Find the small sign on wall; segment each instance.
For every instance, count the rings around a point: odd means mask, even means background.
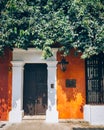
[[[54,88],[54,84],[51,84],[51,88],[53,89]]]
[[[73,88],[74,87],[75,89],[76,85],[76,79],[66,79],[66,87],[69,88]]]

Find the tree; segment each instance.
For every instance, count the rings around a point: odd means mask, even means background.
[[[69,15],[71,23],[71,24],[73,27],[73,31],[75,36],[74,37],[74,41],[72,46],[76,48],[82,52],[83,52],[82,58],[87,58],[93,55],[96,55],[100,53],[100,52],[104,52],[104,1],[98,0],[79,0],[74,0],[73,4],[72,4],[70,9],[69,11]]]
[[[65,55],[69,54],[71,48],[75,48],[77,53],[78,52],[82,52],[82,58],[86,58],[104,51],[104,4],[103,0],[69,0],[15,0],[2,0],[0,4],[1,5],[2,3],[3,7],[0,11],[0,53],[3,53],[5,47],[8,47],[13,50],[16,47],[26,49],[30,46],[41,49],[43,53],[44,58],[50,57],[52,56],[52,52],[51,47],[60,45],[60,51],[63,51]]]

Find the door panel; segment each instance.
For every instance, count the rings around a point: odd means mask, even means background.
[[[23,106],[25,114],[26,115],[44,115],[46,111],[47,107],[47,65],[45,64],[26,64],[24,68],[25,68],[24,71],[24,95]]]

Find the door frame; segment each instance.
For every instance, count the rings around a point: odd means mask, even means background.
[[[48,88],[47,86],[48,92],[48,107],[46,113],[46,122],[58,122],[58,118],[57,103],[56,85],[56,81],[57,57],[57,51],[56,47],[55,50],[53,47],[53,57],[49,58],[46,60],[45,60],[41,58],[42,54],[42,52],[43,51],[32,48],[31,48],[27,50],[19,49],[15,48],[13,51],[13,61],[11,62],[12,64],[12,108],[10,112],[9,113],[9,121],[12,122],[21,122],[23,117],[24,117],[23,102],[23,75],[24,65],[27,63],[45,63],[47,64],[48,80]],[[51,87],[52,86],[54,87]]]

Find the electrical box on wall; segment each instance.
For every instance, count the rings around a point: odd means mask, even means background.
[[[76,86],[76,79],[66,79],[66,87],[69,88],[75,88]]]

